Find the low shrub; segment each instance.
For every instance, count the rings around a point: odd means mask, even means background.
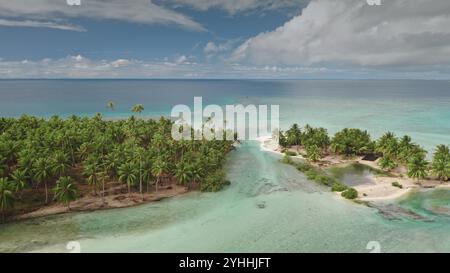
[[[397,187],[401,189],[403,189],[403,186],[398,182],[396,181],[392,183],[392,186]]]
[[[285,150],[284,153],[289,156],[297,156],[297,153],[293,151]]]
[[[339,182],[335,182],[334,184],[333,182],[332,189],[330,189],[334,192],[342,192],[348,189],[349,188],[345,185]]]
[[[342,192],[341,195],[343,197],[347,199],[348,199],[352,200],[357,198],[358,197],[358,193],[356,189],[352,188],[348,188],[348,189]]]
[[[290,156],[286,154],[285,155],[282,160],[282,163],[287,164],[293,165],[292,164],[294,163],[291,157],[292,156]]]
[[[225,173],[221,170],[219,170],[209,175],[201,182],[200,189],[203,192],[215,192],[219,191],[225,186],[230,184],[230,181],[226,180],[225,179]]]
[[[304,173],[312,169],[314,169],[314,167],[308,163],[304,162],[306,163],[297,163],[296,166],[297,170],[298,170]]]

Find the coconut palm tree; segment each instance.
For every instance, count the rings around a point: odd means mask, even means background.
[[[397,167],[397,165],[396,163],[391,156],[388,155],[381,157],[378,163],[383,170],[385,170],[389,171]]]
[[[70,169],[70,161],[68,155],[61,151],[58,151],[54,153],[51,164],[52,164],[52,170],[53,174],[57,177],[60,177],[66,175]]]
[[[95,195],[97,195],[97,190],[100,185],[101,179],[102,173],[101,175],[102,170],[101,166],[99,164],[95,163],[91,163],[86,165],[85,164],[83,174],[86,176],[88,184],[92,186]]]
[[[292,146],[293,145],[300,145],[301,143],[301,131],[298,125],[296,123],[292,125],[290,129],[286,131],[286,136],[288,144]]]
[[[55,195],[55,200],[64,204],[68,207],[69,211],[70,209],[70,203],[75,200],[76,200],[78,191],[73,179],[71,177],[65,176],[59,179],[56,183],[56,185],[53,190]]]
[[[133,113],[137,113],[139,114],[143,112],[144,110],[144,106],[141,104],[137,104],[133,106],[131,110]]]
[[[8,167],[7,162],[6,164],[7,159],[1,155],[0,156],[0,176],[2,176],[6,175],[6,171]]]
[[[168,166],[167,162],[160,157],[155,160],[156,161],[152,164],[152,168],[151,171],[152,175],[156,177],[157,179],[155,185],[156,190],[156,194],[158,194],[158,187],[162,176],[165,172],[167,170]]]
[[[14,197],[13,190],[11,184],[8,180],[7,178],[0,178],[0,208],[2,216],[2,222],[4,222],[5,214],[6,210],[14,206]]]
[[[445,145],[440,145],[436,148],[431,166],[431,170],[432,174],[436,176],[441,181],[446,181],[449,179],[450,175],[450,154],[449,147]]]
[[[107,103],[107,107],[111,109],[113,111],[115,111],[116,105],[113,101],[108,101]]]
[[[129,162],[122,164],[119,168],[119,180],[122,182],[127,184],[129,197],[130,195],[131,197],[131,188],[135,183],[137,179],[138,175],[138,168],[136,168],[136,164],[133,162]]]
[[[428,163],[423,156],[415,156],[409,161],[408,166],[408,176],[412,178],[417,179],[420,184],[420,180],[425,178],[427,174],[427,169]]]
[[[28,181],[28,177],[26,171],[27,170],[17,169],[11,174],[13,189],[15,192],[19,192],[23,190],[27,185]]]
[[[395,158],[397,156],[399,147],[398,141],[394,134],[391,132],[387,132],[377,141],[376,146],[376,150],[384,155],[388,155]]]
[[[204,169],[200,161],[194,162],[196,163],[190,165],[190,168],[191,180],[193,184],[199,183],[203,176]],[[191,185],[189,185],[189,188],[191,188]]]
[[[48,191],[47,180],[51,177],[52,173],[52,168],[51,163],[48,159],[44,158],[39,158],[35,161],[34,166],[34,178],[38,183],[38,185],[42,183],[44,183],[45,189],[45,202],[47,205],[48,201]]]
[[[176,166],[176,171],[175,176],[178,180],[180,184],[185,185],[190,181],[191,181],[191,177],[190,166],[188,166],[188,164],[184,162],[179,162]]]
[[[319,160],[320,160],[321,156],[319,147],[316,145],[306,146],[307,156],[306,154],[307,159],[311,161],[316,162]]]

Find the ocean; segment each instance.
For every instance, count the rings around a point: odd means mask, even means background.
[[[423,217],[417,220],[399,212],[397,221],[386,218],[378,210],[339,199],[326,189],[307,181],[305,177],[291,166],[280,164],[278,155],[261,151],[258,143],[244,141],[238,149],[230,154],[226,166],[227,177],[233,184],[217,194],[192,192],[172,199],[131,208],[54,216],[8,224],[0,226],[0,251],[65,251],[66,242],[79,241],[83,252],[184,252],[369,252],[368,242],[378,242],[382,252],[450,252],[450,204],[449,192],[444,190],[418,192],[388,205],[411,210]],[[193,96],[202,96],[204,104],[259,104],[280,105],[280,122],[283,129],[296,122],[302,125],[323,126],[333,133],[342,128],[351,127],[366,129],[376,138],[388,130],[400,135],[409,134],[418,143],[430,151],[438,144],[450,144],[450,81],[314,80],[56,80],[1,80],[0,85],[0,116],[17,117],[25,113],[45,117],[54,115],[69,116],[73,114],[91,116],[100,111],[106,118],[125,118],[133,114],[128,110],[136,103],[144,103],[145,111],[141,116],[152,117],[169,114],[175,104],[193,104]],[[116,112],[106,108],[106,102],[111,100],[117,104]]]

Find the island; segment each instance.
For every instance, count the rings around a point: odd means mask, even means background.
[[[134,115],[127,119],[105,120],[100,113],[92,117],[71,116],[65,119],[55,116],[47,119],[24,115],[19,118],[0,118],[0,209],[2,222],[69,212],[124,207],[155,201],[179,195],[191,190],[210,191],[218,191],[228,183],[222,170],[226,155],[234,148],[233,141],[219,140],[202,140],[186,139],[175,141],[171,138],[172,121],[163,117],[158,120],[138,118],[144,108],[141,104],[133,106]],[[111,102],[107,105],[114,111],[115,104]]]
[[[307,125],[302,128],[297,124],[293,124],[288,130],[276,132],[273,136],[268,136],[259,138],[262,150],[274,152],[284,156],[283,162],[292,165],[305,174],[308,179],[329,187],[332,191],[337,192],[339,196],[359,202],[378,201],[395,199],[403,196],[413,189],[428,188],[449,187],[448,182],[450,175],[450,154],[448,145],[438,145],[434,152],[431,162],[427,161],[428,152],[419,145],[413,142],[410,136],[396,137],[394,133],[388,131],[377,140],[373,140],[367,131],[353,128],[346,128],[338,132],[332,137],[328,136],[327,128],[315,128]],[[356,165],[362,165],[373,173],[373,183],[363,183],[355,185],[347,185],[341,181],[333,174],[333,170]]]

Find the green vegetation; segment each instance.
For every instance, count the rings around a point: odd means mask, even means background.
[[[432,174],[436,176],[439,180],[444,181],[448,181],[450,177],[450,154],[449,147],[444,145],[439,145],[436,149],[433,160],[431,164],[431,170]]]
[[[59,202],[64,203],[70,210],[70,202],[74,201],[77,197],[78,191],[73,179],[71,177],[65,176],[66,177],[62,177],[56,182],[56,186],[53,190],[55,194],[54,200],[55,199]]]
[[[306,146],[307,155],[306,156],[307,159],[313,162],[316,162],[320,160],[321,156],[321,154],[318,146],[314,144],[315,145]]]
[[[358,193],[356,189],[352,188],[348,188],[348,189],[342,192],[341,195],[343,197],[347,199],[348,199],[352,200],[357,198],[358,197]]]
[[[0,208],[2,216],[2,221],[4,221],[5,213],[6,210],[13,207],[14,203],[13,186],[11,182],[9,182],[7,178],[0,178]]]
[[[331,187],[335,184],[340,182],[335,179],[335,178],[328,174],[326,172],[319,168],[314,166],[307,162],[296,162],[292,160],[289,156],[285,156],[282,162],[293,166],[299,171],[304,173],[307,178],[308,179],[314,181],[319,184]]]
[[[289,156],[297,156],[297,153],[293,151],[285,150],[284,153]]]
[[[398,166],[397,164],[391,156],[387,155],[381,157],[378,164],[384,170],[389,171],[397,167]]]
[[[408,176],[415,179],[420,183],[420,180],[424,179],[426,177],[427,173],[428,163],[423,155],[417,155],[412,158],[409,161],[407,167],[408,165]]]
[[[398,182],[396,181],[392,183],[392,184],[393,187],[397,187],[401,189],[403,189],[403,186]]]
[[[169,119],[150,120],[138,119],[133,116],[126,120],[103,120],[101,114],[91,118],[74,116],[64,120],[56,116],[46,119],[25,115],[19,118],[0,118],[0,207],[2,214],[14,213],[11,209],[16,202],[20,205],[21,210],[33,209],[56,200],[67,205],[76,199],[92,192],[97,196],[100,191],[102,199],[108,193],[108,189],[122,184],[128,193],[150,191],[153,187],[157,193],[159,187],[173,183],[198,188],[204,191],[218,191],[227,183],[221,170],[226,155],[232,148],[233,141],[215,140],[208,141],[188,139],[176,141],[171,138],[172,123]],[[132,112],[141,113],[145,108],[141,105],[134,105]],[[111,110],[115,110],[115,104],[110,101],[107,105]]]
[[[335,192],[342,192],[348,189],[349,188],[345,185],[341,183],[337,182],[335,183],[333,183],[332,187],[332,191]]]
[[[405,166],[407,169],[407,175],[412,178],[417,179],[419,182],[431,175],[442,181],[448,181],[450,177],[450,156],[449,147],[445,145],[439,145],[436,149],[431,163],[426,161],[427,152],[417,144],[412,142],[411,137],[406,135],[398,139],[392,132],[388,132],[383,135],[377,140],[373,141],[367,131],[351,128],[346,128],[336,133],[332,138],[328,137],[327,130],[323,128],[314,128],[308,125],[302,128],[297,124],[294,124],[290,129],[285,132],[280,132],[279,144],[286,149],[295,145],[298,149],[303,148],[306,152],[305,158],[311,162],[318,162],[326,155],[334,154],[346,157],[361,156],[371,156],[380,157],[378,163],[381,169],[388,172],[384,174],[388,176],[390,171],[399,166]],[[310,177],[314,176],[310,172]]]
[[[374,143],[371,140],[370,136],[367,131],[363,131],[359,129],[350,129],[346,128],[341,131],[336,133],[331,142],[331,149],[334,153],[341,154],[348,156],[368,154],[373,152]]]

